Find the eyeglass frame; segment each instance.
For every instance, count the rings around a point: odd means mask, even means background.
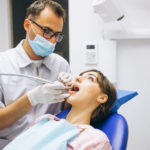
[[[53,29],[48,28],[47,30],[45,27],[43,27],[34,21],[35,20],[30,19],[29,20],[40,28],[43,32],[43,37],[47,39],[50,39],[55,36],[56,42],[61,42],[64,36],[65,35],[61,32],[55,32],[55,33],[51,30]],[[44,36],[45,33],[46,35],[46,31],[48,31],[54,34],[50,35],[50,37],[49,38]],[[61,37],[60,39],[58,38]]]

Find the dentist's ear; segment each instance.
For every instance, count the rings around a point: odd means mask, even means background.
[[[24,28],[27,33],[29,30],[29,21],[30,20],[26,19],[24,21]]]
[[[105,94],[103,94],[97,97],[97,101],[99,104],[106,103],[108,99],[108,96]]]

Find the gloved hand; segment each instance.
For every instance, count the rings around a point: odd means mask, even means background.
[[[28,92],[27,91],[27,96],[29,100],[32,105],[33,106],[34,106],[39,103],[44,104],[48,104],[60,102],[65,100],[64,99],[68,97],[70,95],[66,92],[68,92],[65,88],[65,86],[60,82],[56,81],[52,84],[49,84],[49,83],[42,85],[39,86],[35,88]]]
[[[64,82],[64,85],[70,86],[70,84],[71,86],[74,81],[74,77],[70,74],[65,72],[61,72],[58,77],[58,80],[62,82],[63,84]]]

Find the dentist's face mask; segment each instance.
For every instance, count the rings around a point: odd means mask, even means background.
[[[31,47],[33,51],[36,55],[44,57],[49,55],[54,52],[56,43],[54,44],[47,40],[43,37],[38,34],[37,35],[32,27],[32,25],[30,22],[31,26],[31,27],[36,36],[34,39],[35,40],[30,40],[29,36],[28,35],[28,40]]]

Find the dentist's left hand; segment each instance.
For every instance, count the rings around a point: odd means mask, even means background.
[[[71,73],[61,72],[58,77],[58,80],[62,82],[63,84],[68,86],[72,85],[73,81],[74,83],[74,79],[73,75],[69,74]]]
[[[65,86],[60,82],[56,81],[52,84],[50,84],[48,83],[37,87],[28,92],[27,91],[27,96],[29,100],[32,105],[33,106],[34,106],[39,103],[44,104],[48,104],[60,102],[65,100],[69,95],[67,92],[68,92],[65,88]]]

